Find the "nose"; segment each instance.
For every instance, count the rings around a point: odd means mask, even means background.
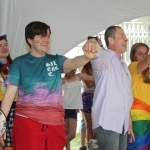
[[[125,40],[128,41],[128,39],[125,35]]]

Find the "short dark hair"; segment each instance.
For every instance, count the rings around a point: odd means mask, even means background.
[[[116,30],[116,28],[122,28],[118,26],[111,26],[107,28],[105,32],[105,39],[106,45],[108,48],[109,44],[108,38],[110,37],[115,38]]]
[[[26,40],[29,38],[30,39],[34,39],[35,34],[36,35],[40,35],[45,36],[47,35],[47,28],[50,32],[51,35],[51,33],[50,26],[42,22],[38,21],[32,21],[34,22],[30,22],[25,28],[25,37],[26,41],[29,46],[30,47],[31,47],[30,43]]]
[[[145,46],[148,50],[149,53],[149,47],[144,43],[136,43],[131,47],[130,54],[130,58],[131,62],[137,61],[135,57],[135,53],[136,53],[138,47],[143,46]]]

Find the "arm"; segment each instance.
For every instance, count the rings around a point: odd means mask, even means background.
[[[137,73],[141,73],[142,72],[147,68],[150,66],[150,53],[144,60],[138,63],[137,68]]]
[[[82,80],[83,84],[84,82],[85,87],[89,88],[95,86],[95,82],[94,81],[90,81],[83,79]],[[82,74],[86,74],[87,75],[86,71],[83,69],[82,68],[82,72],[81,70]],[[94,77],[93,78],[94,80]]]
[[[17,92],[18,88],[17,86],[7,85],[7,87],[3,98],[1,106],[1,110],[3,111],[6,116],[7,117],[11,107],[13,101]]]
[[[104,48],[102,43],[101,38],[100,39],[97,35],[97,42],[102,49],[105,50],[105,48]]]
[[[89,81],[94,81],[94,77],[92,76],[86,75],[88,74],[78,73],[77,76],[78,76],[80,80],[89,80],[87,81],[91,80]]]
[[[93,70],[96,71],[100,71],[107,62],[109,58],[110,59],[106,51],[104,51],[97,43],[98,47],[98,51],[95,55],[94,59],[93,59],[90,61],[92,65]]]
[[[10,110],[11,106],[16,94],[18,87],[17,86],[7,85],[7,87],[3,98],[1,106],[1,110],[3,111],[6,116],[7,117]],[[5,145],[4,140],[6,140],[6,133],[0,138],[0,142],[3,147]]]
[[[92,59],[94,58],[95,54],[98,50],[98,48],[96,40],[92,39],[88,40],[85,44],[83,48],[84,55],[82,56],[78,56],[73,59],[67,59],[64,63],[64,64],[63,68],[64,72],[68,72],[74,69],[81,67],[87,63]]]
[[[82,79],[83,84],[84,82],[85,87],[89,88],[95,86],[95,82],[93,81],[84,80]]]

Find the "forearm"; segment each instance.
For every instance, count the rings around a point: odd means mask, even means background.
[[[94,81],[94,76],[90,76],[86,79],[89,81],[95,82]]]
[[[64,64],[64,72],[68,72],[75,69],[83,66],[91,60],[89,59],[84,55],[82,56],[78,56],[72,59],[67,59]]]
[[[97,53],[98,49],[98,45],[96,41],[97,40],[91,39],[87,41],[83,47],[83,49],[84,55],[82,56],[78,56],[73,59],[67,59],[64,63],[64,64],[63,68],[64,72],[68,72],[72,70],[83,66],[89,62],[90,60],[94,58],[96,53]]]
[[[82,81],[85,86],[85,87],[89,88],[95,86],[95,82],[93,81],[82,80]]]
[[[93,81],[88,81],[87,85],[87,89],[88,88],[95,86],[95,82]]]
[[[148,67],[149,65],[150,67],[150,54],[146,57],[146,61],[145,61]]]
[[[72,65],[76,68],[82,67],[83,66],[91,60],[89,59],[84,55],[82,56],[78,56],[73,59],[72,60]]]
[[[1,109],[4,113],[6,116],[7,117],[11,107],[13,101],[11,101],[9,97],[6,96],[2,101],[1,105]]]
[[[13,89],[11,88],[7,88],[4,96],[1,104],[1,109],[4,113],[6,116],[7,117],[9,112],[14,99],[17,91],[17,88]]]
[[[143,72],[146,68],[150,66],[150,55],[148,55],[144,60],[139,62],[137,68],[137,73],[139,73]]]
[[[132,121],[131,116],[130,114],[129,122],[129,126],[132,126]]]
[[[82,73],[77,74],[79,75],[82,80],[94,81],[94,76],[92,76]]]

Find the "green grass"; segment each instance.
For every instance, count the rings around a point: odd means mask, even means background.
[[[81,118],[81,114],[79,112],[78,115],[78,120],[77,125],[76,136],[70,143],[70,149],[73,150],[79,150],[80,146],[80,124],[81,120],[80,122]],[[65,147],[64,150],[66,150]]]
[[[70,145],[70,149],[73,150],[79,150],[80,144],[80,138],[79,133],[76,133],[76,137],[71,141]],[[65,150],[66,150],[66,148],[62,149]]]
[[[76,133],[76,137],[71,141],[71,150],[79,150],[80,146],[80,137],[79,133]]]

